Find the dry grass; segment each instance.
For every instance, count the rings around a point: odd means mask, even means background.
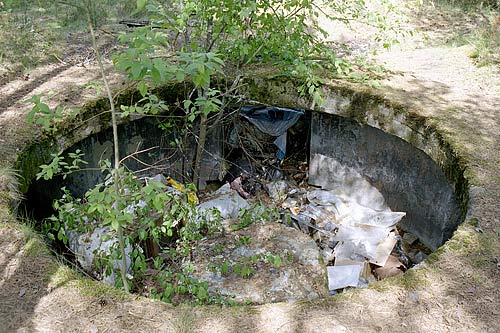
[[[23,195],[18,191],[20,177],[21,177],[17,171],[11,168],[7,167],[0,167],[0,204],[5,204],[15,211],[23,197]]]

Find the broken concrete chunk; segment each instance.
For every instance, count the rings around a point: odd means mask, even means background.
[[[146,181],[151,180],[155,181],[162,184],[166,184],[166,178],[161,174],[156,174],[155,176],[151,177],[146,177]]]
[[[421,251],[417,250],[413,250],[408,253],[408,255],[410,259],[414,264],[418,264],[425,260],[427,256],[426,254]]]
[[[413,245],[418,239],[418,237],[409,232],[405,232],[402,238],[402,239],[405,243],[409,245]]]
[[[363,266],[357,265],[347,265],[345,266],[327,266],[328,280],[328,286],[330,291],[335,291],[335,290],[347,287],[355,287],[358,285],[359,277]]]

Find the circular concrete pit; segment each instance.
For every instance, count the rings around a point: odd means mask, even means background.
[[[363,256],[367,263],[353,273],[369,282],[391,275],[394,269],[402,271],[423,260],[426,254],[442,245],[463,220],[467,201],[463,172],[449,147],[435,133],[418,127],[419,122],[414,119],[404,118],[389,107],[367,100],[360,106],[356,96],[343,91],[330,94],[324,109],[306,112],[288,131],[286,154],[282,163],[273,158],[277,149],[271,137],[262,133],[244,118],[239,117],[224,125],[211,127],[201,168],[200,190],[208,192],[205,202],[214,199],[209,193],[214,184],[234,181],[243,172],[255,182],[244,181],[254,191],[250,204],[260,201],[267,207],[279,209],[279,217],[266,221],[261,219],[250,227],[228,233],[241,216],[227,216],[224,237],[208,235],[190,255],[195,268],[192,274],[201,281],[209,281],[209,291],[225,296],[230,296],[237,301],[258,303],[323,297],[328,294],[327,284],[334,274],[353,274],[352,267],[357,265]],[[148,117],[122,123],[119,128],[120,153],[123,157],[141,150],[140,159],[127,159],[124,164],[132,170],[143,170],[145,165],[152,166],[137,176],[168,175],[182,182],[188,182],[192,173],[195,140],[189,135],[182,151],[173,144],[185,136],[175,128],[165,131],[158,126],[162,118]],[[97,127],[64,141],[61,137],[28,148],[18,162],[27,179],[32,179],[37,166],[48,162],[48,152],[63,147],[69,152],[79,149],[84,153],[89,169],[97,167],[100,159],[110,159],[112,155],[112,134],[110,129],[101,130]],[[50,181],[32,181],[26,188],[26,206],[39,221],[53,213],[52,201],[61,196],[60,186],[66,186],[74,196],[82,197],[87,190],[103,180],[101,171],[82,171],[70,175],[63,181],[60,177]],[[355,231],[356,236],[340,237],[342,221],[338,207],[357,212],[370,208],[354,221],[343,223],[350,226],[361,224],[361,220],[373,217],[374,211],[392,219],[400,211],[398,226],[386,225],[385,238],[395,238],[382,264],[369,259],[366,248],[359,250],[359,245],[376,231],[370,229],[364,238]],[[275,253],[284,253],[283,264],[273,266],[266,262],[253,264],[250,277],[224,274],[210,268],[215,264],[206,257],[218,258],[217,265],[257,255],[262,257]],[[315,193],[331,193],[340,198],[340,202],[314,205],[313,209],[333,206],[333,226],[307,213],[304,227],[304,212],[310,211]],[[265,156],[247,157],[258,148],[249,145],[252,140],[239,140],[239,147],[232,142],[235,132],[242,138],[253,135],[263,142],[261,149]],[[340,260],[341,245],[353,243],[358,245]],[[276,194],[272,186],[279,187],[282,180],[286,180],[282,196]],[[364,117],[352,117],[353,108],[363,108]],[[376,274],[376,270],[385,266],[389,269]],[[330,293],[343,290],[330,286]],[[141,288],[140,293],[147,295],[147,291]],[[251,239],[246,244],[240,239]]]

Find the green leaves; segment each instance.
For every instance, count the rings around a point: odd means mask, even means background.
[[[137,11],[139,11],[143,10],[147,3],[147,0],[137,0]]]
[[[212,52],[181,52],[179,55],[180,67],[177,72],[178,78],[182,78],[183,74],[190,77],[196,88],[200,88],[205,90],[210,88],[211,77],[216,74],[223,74],[224,61],[219,56]]]
[[[52,158],[51,162],[48,165],[44,164],[40,166],[41,171],[37,173],[36,178],[37,180],[41,178],[45,180],[51,179],[56,175],[63,175],[63,180],[71,173],[80,169],[80,164],[87,164],[87,161],[82,160],[83,154],[79,149],[72,153],[68,153],[68,156],[71,161],[70,163],[66,162],[64,157],[60,151],[58,154],[51,154]]]
[[[57,129],[55,122],[55,120],[63,118],[63,114],[64,108],[61,106],[57,106],[55,109],[51,110],[49,106],[41,101],[42,96],[40,94],[32,96],[30,99],[24,101],[28,103],[30,102],[34,104],[31,110],[26,117],[28,124],[34,124],[42,125],[44,130],[48,132],[55,132]]]

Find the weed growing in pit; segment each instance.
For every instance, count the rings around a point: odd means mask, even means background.
[[[237,244],[238,247],[244,246],[250,244],[252,240],[251,237],[247,236],[242,236],[240,237],[239,238]]]
[[[52,159],[50,163],[47,165],[44,164],[40,166],[41,171],[37,173],[36,178],[38,181],[41,177],[45,180],[53,179],[51,178],[55,175],[62,174],[64,180],[67,176],[73,172],[80,170],[82,165],[89,164],[81,158],[85,155],[78,149],[73,153],[68,153],[68,157],[71,162],[67,161],[61,152],[57,154],[51,154]]]
[[[231,225],[230,230],[232,231],[236,231],[244,229],[250,226],[252,223],[262,221],[269,221],[278,220],[280,215],[278,210],[276,208],[272,208],[266,207],[262,204],[258,204],[250,209],[244,209],[240,211],[238,221],[236,224]]]
[[[269,253],[257,254],[247,257],[245,257],[233,263],[227,260],[224,260],[218,263],[211,262],[207,265],[209,270],[222,276],[227,277],[233,274],[242,278],[249,278],[253,276],[257,268],[263,264],[269,264],[276,268],[280,268],[287,257],[285,252],[285,258],[278,254]]]
[[[198,280],[192,276],[193,269],[189,262],[191,251],[203,237],[220,229],[220,220],[212,217],[208,219],[198,212],[188,200],[187,194],[176,191],[167,191],[166,185],[152,180],[147,180],[145,184],[136,178],[133,173],[123,168],[119,168],[120,194],[115,194],[112,172],[109,161],[101,167],[106,175],[104,183],[98,184],[87,192],[83,199],[73,198],[67,189],[62,198],[53,204],[57,214],[44,221],[45,233],[53,240],[58,239],[66,244],[70,241],[76,241],[81,234],[96,229],[104,230],[103,242],[111,240],[109,251],[97,249],[95,253],[95,265],[104,277],[119,273],[116,263],[121,260],[121,253],[115,238],[116,224],[120,223],[124,228],[125,243],[130,250],[128,254],[131,262],[128,271],[129,282],[132,290],[142,290],[145,281],[150,281],[154,286],[150,291],[151,296],[168,302],[174,298],[183,297],[198,303],[210,302],[207,283]],[[158,256],[148,259],[140,244],[145,242],[165,243],[164,249]],[[116,279],[117,286],[121,286],[121,279]]]

